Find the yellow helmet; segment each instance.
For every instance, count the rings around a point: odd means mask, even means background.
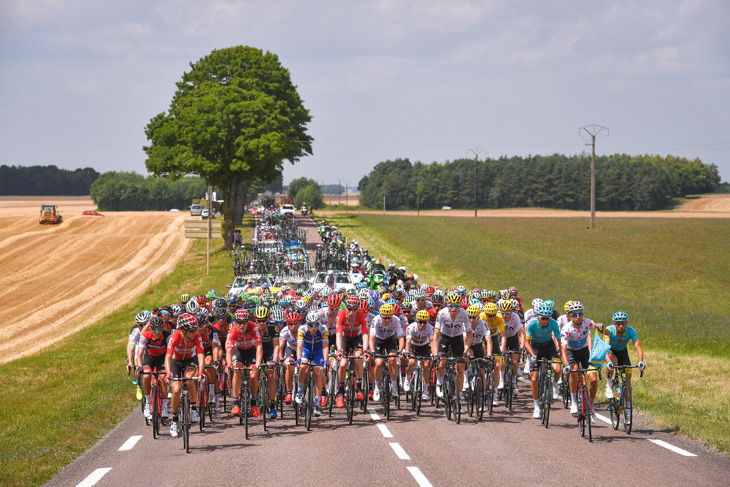
[[[389,317],[393,316],[394,312],[394,309],[392,305],[388,304],[382,304],[379,310],[380,315],[384,317]]]
[[[459,294],[455,293],[451,293],[447,295],[446,300],[447,305],[450,305],[461,304],[462,298]]]
[[[429,321],[430,319],[430,314],[425,310],[419,310],[416,314],[416,320],[419,321]]]
[[[388,293],[384,293],[383,295],[382,293],[381,300],[384,301],[388,301],[390,299],[391,295]]]
[[[255,309],[254,315],[256,320],[266,320],[269,316],[269,309],[263,306],[260,306]]]
[[[490,302],[485,304],[484,309],[484,313],[490,315],[496,315],[498,311],[498,307],[497,307],[496,303]]]
[[[478,317],[480,313],[480,309],[477,305],[472,305],[467,308],[467,313],[469,317]]]
[[[512,300],[505,299],[499,302],[499,309],[500,311],[505,313],[510,312],[513,310],[513,305],[511,301]]]
[[[573,301],[571,299],[564,304],[564,312],[567,313],[569,308]]]

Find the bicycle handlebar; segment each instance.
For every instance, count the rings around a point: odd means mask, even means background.
[[[618,370],[622,370],[635,368],[639,368],[640,370],[640,377],[643,377],[644,371],[637,365],[625,365],[621,366],[617,365],[610,366],[614,369]]]

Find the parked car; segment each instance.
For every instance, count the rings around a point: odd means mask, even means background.
[[[201,215],[202,219],[207,219],[209,215],[209,211],[208,208],[203,208],[201,212]]]
[[[82,214],[82,215],[89,216],[104,216],[104,215],[96,211],[92,210],[85,210]]]
[[[202,204],[193,204],[190,206],[191,216],[201,216],[202,210],[203,212],[203,208]]]
[[[448,206],[442,206],[442,210],[451,210],[452,208]]]

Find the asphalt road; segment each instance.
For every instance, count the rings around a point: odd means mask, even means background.
[[[575,419],[556,400],[547,430],[533,417],[528,385],[522,382],[512,412],[500,405],[480,422],[463,415],[461,425],[447,420],[443,411],[425,402],[420,417],[405,408],[393,411],[390,421],[383,419],[381,404],[372,405],[370,412],[357,412],[352,426],[347,424],[344,409],[314,419],[310,433],[301,425],[295,425],[291,406],[285,406],[285,418],[269,422],[269,431],[264,433],[260,418],[252,421],[250,440],[245,439],[243,427],[228,413],[217,415],[202,433],[195,424],[190,437],[191,451],[185,454],[182,438],[170,438],[167,425],[155,441],[138,408],[106,436],[46,485],[53,486],[207,485],[308,486],[420,486],[508,484],[513,485],[597,485],[726,486],[730,484],[730,460],[689,439],[653,428],[647,418],[637,415],[631,436],[601,420],[593,428],[593,443],[580,436]],[[307,245],[314,245],[318,239],[314,225],[300,218],[300,224],[310,232]]]

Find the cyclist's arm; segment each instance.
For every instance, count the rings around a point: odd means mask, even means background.
[[[644,352],[643,354],[643,349],[640,344],[638,337],[637,338],[633,343],[635,348],[637,352],[638,361],[643,362],[643,358]]]
[[[367,333],[363,333],[362,335],[363,347],[363,351],[367,350],[370,342],[369,334]]]
[[[341,352],[343,349],[343,333],[339,331],[336,334],[336,349]]]
[[[301,360],[303,353],[303,349],[304,343],[302,342],[298,342],[297,345],[297,359],[300,360]]]
[[[257,343],[256,346],[256,362],[255,367],[258,368],[260,367],[263,359],[263,346],[261,343]]]
[[[165,360],[165,370],[169,373],[171,373],[171,355],[170,353],[166,353]]]
[[[399,336],[398,339],[398,343],[399,351],[402,351],[404,348],[404,338],[403,336]]]
[[[523,348],[525,347],[525,333],[524,326],[522,329],[518,331],[518,340],[520,344],[520,347]]]
[[[466,337],[464,337],[465,349],[467,349],[471,348],[472,343],[473,339],[473,332],[474,331],[470,330],[466,332]]]
[[[438,350],[440,334],[440,329],[434,329],[434,334],[431,345],[431,352],[433,356],[438,355]]]
[[[404,350],[408,352],[410,352],[411,348],[411,339],[409,338],[407,338],[405,342]]]
[[[534,356],[536,355],[533,350],[531,344],[531,337],[529,338],[526,337],[524,343],[524,348],[526,349],[530,356]]]
[[[561,351],[561,359],[563,363],[564,367],[569,365],[567,355],[567,345],[561,343],[560,349]]]

